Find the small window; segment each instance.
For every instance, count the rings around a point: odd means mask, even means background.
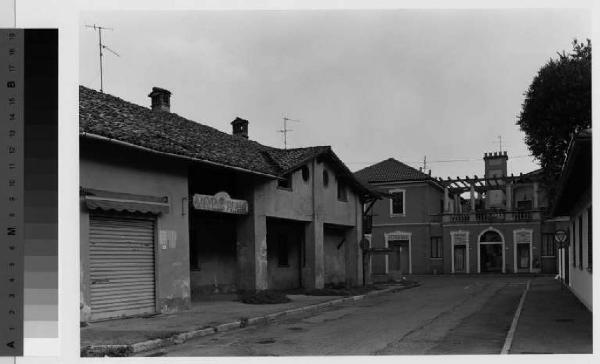
[[[556,249],[554,241],[554,234],[550,233],[546,233],[542,235],[542,251],[541,255],[547,257],[552,257],[556,256]]]
[[[391,214],[392,216],[397,215],[404,215],[405,211],[404,204],[404,191],[391,191],[392,196],[390,200],[391,206]]]
[[[342,181],[338,180],[337,183],[337,197],[339,201],[347,201],[347,190],[345,185]]]
[[[288,257],[289,259],[288,243],[287,236],[284,234],[279,234],[278,239],[278,265],[282,267],[287,267],[289,266],[289,262]]]
[[[328,186],[329,182],[329,175],[326,169],[325,171],[324,169],[323,174],[323,184],[326,188]]]
[[[532,201],[530,200],[524,200],[520,201],[517,201],[517,209],[520,210],[531,210],[533,207]]]
[[[431,237],[431,258],[441,258],[443,257],[443,253],[442,238],[440,237]]]
[[[308,166],[304,165],[301,169],[302,178],[304,182],[308,182],[310,176],[310,172]]]
[[[279,188],[291,190],[292,188],[292,178],[291,174],[287,174],[282,177],[283,178],[278,180],[278,186]]]

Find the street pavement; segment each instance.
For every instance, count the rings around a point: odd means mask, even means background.
[[[452,354],[500,354],[520,300],[530,279],[532,287],[522,311],[523,328],[517,328],[511,353],[591,352],[591,314],[580,306],[566,289],[560,290],[559,284],[548,277],[497,276],[423,276],[416,278],[423,285],[412,289],[370,298],[361,301],[334,306],[323,311],[290,318],[264,326],[255,326],[191,340],[179,345],[139,354],[143,356],[291,356],[314,355],[395,355]],[[549,327],[565,331],[565,326],[555,326],[566,321],[575,334],[574,351],[562,351],[560,347],[542,347],[545,338],[534,338],[535,324],[552,321]],[[552,314],[547,320],[536,314],[538,305],[549,306],[555,298],[562,300],[560,305],[553,305],[556,311],[576,320],[557,320]]]
[[[591,353],[593,328],[592,321],[592,313],[566,288],[549,279],[535,279],[532,283],[522,310],[510,354],[542,354],[557,353],[572,354]]]

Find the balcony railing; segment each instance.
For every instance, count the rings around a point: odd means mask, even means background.
[[[536,221],[542,218],[542,210],[514,210],[510,211],[500,210],[476,210],[476,211],[457,213],[444,213],[442,216],[442,222],[463,223],[497,222],[514,221]]]
[[[466,213],[460,213],[458,214],[451,214],[450,217],[450,221],[455,222],[468,222],[470,219],[470,214]]]
[[[528,221],[532,219],[532,211],[517,211],[513,212],[514,221]]]
[[[491,211],[475,212],[476,220],[476,221],[481,222],[505,221],[505,212],[500,210],[498,211]]]

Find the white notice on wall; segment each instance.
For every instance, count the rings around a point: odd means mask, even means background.
[[[168,238],[168,242],[169,248],[174,249],[176,246],[176,240],[177,236],[176,231],[169,231]]]
[[[167,248],[167,231],[165,230],[160,230],[159,233],[159,244],[162,250],[166,250]]]
[[[176,246],[176,240],[177,236],[176,231],[172,230],[160,230],[159,233],[159,244],[161,248],[161,249],[165,250],[168,248],[174,249]]]

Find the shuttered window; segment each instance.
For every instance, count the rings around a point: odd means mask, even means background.
[[[592,272],[591,271],[592,269],[593,253],[592,232],[593,226],[592,211],[592,207],[589,207],[587,211],[588,212],[587,227],[587,239],[588,237],[587,244],[588,249],[587,254],[587,265],[588,271]]]
[[[90,273],[91,314],[93,320],[151,313],[155,312],[155,274],[154,219],[117,216],[90,215],[90,247],[89,251]]]
[[[391,190],[390,193],[391,196],[390,201],[390,215],[392,216],[405,215],[405,190]]]
[[[542,251],[541,255],[545,257],[552,257],[556,256],[556,250],[554,240],[554,234],[550,233],[544,233],[542,236]]]
[[[443,254],[442,237],[431,237],[431,258],[442,258]]]
[[[578,219],[578,225],[579,223],[578,230],[578,247],[579,253],[578,258],[578,266],[581,271],[583,268],[583,222],[582,215],[580,215]]]

